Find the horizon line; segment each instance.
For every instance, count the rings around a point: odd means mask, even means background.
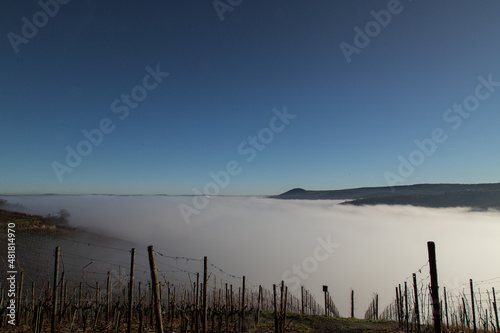
[[[391,186],[387,185],[383,186],[365,186],[336,189],[306,189],[299,187],[295,187],[278,194],[220,194],[216,195],[204,194],[178,194],[156,193],[82,193],[53,193],[49,192],[43,193],[0,193],[0,196],[47,196],[51,195],[56,196],[77,196],[92,195],[115,196],[152,196],[193,197],[197,196],[220,197],[248,197],[271,196],[279,195],[295,189],[303,189],[307,191],[338,191],[358,189],[377,188],[396,188],[412,186],[431,185],[500,185],[500,182],[489,182],[487,183],[420,183],[401,185]]]

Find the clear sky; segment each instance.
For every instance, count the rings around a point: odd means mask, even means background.
[[[498,182],[500,135],[500,2],[492,1],[443,0],[365,1],[251,1],[247,0],[195,1],[93,1],[43,0],[39,1],[3,1],[0,8],[0,193],[141,193],[194,194],[197,190],[211,194],[276,194],[294,187],[325,189],[422,183],[459,183]],[[210,173],[219,175],[216,183]]]

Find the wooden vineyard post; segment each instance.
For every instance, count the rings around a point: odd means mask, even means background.
[[[154,311],[156,319],[156,333],[163,333],[163,325],[161,309],[158,281],[154,256],[154,249],[151,244],[148,248],[149,259],[151,275],[152,286],[151,287],[153,294],[154,309],[151,309]]]
[[[304,288],[305,287],[301,286],[301,314],[304,314]]]
[[[57,310],[57,292],[58,288],[57,287],[58,281],[59,260],[59,256],[60,248],[56,246],[55,255],[54,276],[53,286],[52,305],[51,329],[51,333],[55,333],[56,316]]]
[[[401,284],[398,285],[399,289],[399,299],[400,309],[400,313],[401,329],[404,329],[404,314],[403,301],[403,297],[401,288]]]
[[[233,302],[234,300],[233,291],[233,287],[231,283],[230,285],[230,304],[231,314],[230,316],[231,320],[234,320],[234,310],[233,312],[234,306]]]
[[[474,297],[473,285],[473,281],[474,280],[470,279],[470,283],[471,301],[472,309],[473,321],[474,333],[477,333],[476,320],[475,306]]]
[[[405,305],[405,313],[406,331],[408,333],[409,331],[409,316],[408,301],[407,284],[407,283],[405,280],[404,287],[405,293],[404,297]]]
[[[277,308],[277,303],[276,288],[276,284],[273,284],[273,288],[274,306],[274,311],[275,329],[275,333],[279,333],[278,317]]]
[[[260,314],[262,302],[262,287],[260,284],[259,287],[257,302],[257,308],[255,318],[255,326],[257,326],[260,320]],[[226,285],[226,291],[227,289],[227,283]]]
[[[398,289],[398,287],[395,287],[396,297],[396,307],[397,317],[400,329],[402,325],[401,326],[400,308],[400,304],[399,300],[400,300]]]
[[[205,333],[207,332],[207,291],[208,273],[207,262],[207,258],[205,255],[204,260],[204,276],[203,280],[202,301],[202,332]]]
[[[487,332],[488,330],[488,311],[489,310],[485,309],[485,313],[484,328],[484,332]]]
[[[470,330],[470,323],[467,312],[465,301],[463,297],[462,298],[463,309],[464,317],[464,321],[465,319],[468,327],[469,332]]]
[[[351,318],[354,318],[354,290],[351,290]]]
[[[127,325],[127,333],[131,333],[132,318],[133,302],[134,277],[135,254],[136,250],[137,249],[133,248],[131,250],[131,261],[130,272],[128,300],[128,304]]]
[[[430,271],[431,289],[432,303],[433,313],[434,329],[435,333],[441,333],[441,322],[440,309],[439,294],[438,283],[437,268],[435,247],[435,243],[431,241],[427,242],[428,250],[429,261]]]
[[[415,312],[417,324],[417,332],[420,333],[421,331],[420,320],[420,316],[418,298],[418,288],[416,275],[417,274],[413,273],[413,283],[414,287],[415,303]]]
[[[375,307],[375,318],[376,320],[380,319],[378,318],[379,312],[379,301],[378,296],[379,298],[378,294],[376,294]]]
[[[196,276],[196,293],[195,298],[196,296],[195,307],[195,331],[198,333],[199,331],[199,287],[199,273],[197,273]],[[226,295],[227,293],[227,282],[226,284]],[[226,317],[226,326],[227,324],[227,315]]]
[[[285,301],[283,307],[281,323],[281,332],[284,332],[285,330],[286,318],[287,308],[287,304],[286,299],[287,301],[287,295],[288,287],[284,285],[284,281],[282,281],[282,286],[284,286],[284,297]]]
[[[497,332],[500,332],[499,318],[498,313],[498,309],[496,297],[495,290],[494,286],[492,289],[493,291],[493,298],[494,302],[493,303],[493,307],[495,312],[496,324],[497,328]]]
[[[446,321],[447,329],[449,329],[449,320],[448,309],[447,296],[446,291],[446,287],[444,287],[444,293],[445,305],[445,309]]]
[[[246,289],[245,282],[245,276],[243,276],[242,287],[242,292],[240,308],[241,310],[241,315],[240,332],[243,332],[245,329],[245,287]]]
[[[325,303],[325,316],[328,316],[328,305],[327,298],[328,290],[328,286],[324,285],[323,286],[324,297]]]
[[[281,283],[280,292],[281,290],[280,303],[280,332],[283,332],[284,327],[285,323],[286,313],[285,309],[286,303],[285,287],[285,283],[282,279]]]
[[[281,322],[282,317],[283,313],[284,299],[284,282],[283,280],[280,284],[280,332],[282,331]]]

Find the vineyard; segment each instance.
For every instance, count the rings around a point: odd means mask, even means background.
[[[2,255],[2,272],[0,303],[0,330],[7,332],[268,332],[324,332],[335,331],[350,332],[377,331],[377,323],[381,323],[380,331],[389,331],[389,327],[405,332],[423,332],[431,330],[438,332],[499,332],[497,300],[498,291],[487,286],[500,282],[500,277],[438,289],[434,243],[429,242],[429,260],[403,282],[396,286],[394,300],[379,313],[379,295],[375,293],[366,311],[364,321],[354,320],[354,290],[351,291],[351,320],[335,319],[336,330],[332,321],[320,322],[326,328],[312,330],[302,324],[330,318],[339,318],[340,314],[328,290],[328,286],[323,286],[324,299],[318,300],[312,292],[303,286],[298,293],[291,293],[283,281],[278,281],[269,289],[251,282],[245,277],[228,273],[206,257],[196,258],[172,256],[156,251],[152,245],[140,251],[133,247],[127,249],[108,240],[104,243],[80,237],[71,237],[71,232],[63,229],[49,232],[44,239],[40,240],[41,229],[23,231],[23,242],[16,244],[17,258]],[[61,246],[51,247],[49,240]],[[351,331],[349,325],[357,327]]]
[[[206,258],[200,259],[168,256],[155,251],[151,245],[147,251],[150,279],[136,281],[136,266],[145,269],[144,265],[136,263],[136,256],[146,256],[136,252],[135,247],[130,250],[129,274],[117,276],[115,270],[107,270],[102,281],[98,277],[102,272],[88,270],[91,264],[81,267],[82,281],[77,282],[67,274],[73,271],[64,269],[64,259],[73,257],[77,254],[64,254],[57,246],[54,251],[52,264],[47,266],[53,271],[52,279],[38,270],[37,277],[31,277],[24,270],[20,270],[15,302],[17,306],[13,314],[6,303],[6,288],[2,288],[0,327],[8,330],[10,320],[15,320],[15,324],[31,332],[62,331],[67,332],[109,331],[146,332],[233,332],[248,331],[258,324],[263,313],[272,313],[276,332],[286,332],[287,312],[320,315],[324,310],[308,290],[302,287],[300,299],[289,293],[283,281],[269,290],[247,283],[245,276],[240,277],[226,273]],[[203,265],[203,272],[197,272],[178,267],[179,261],[185,262],[184,266]],[[339,314],[331,298],[329,315]],[[229,280],[238,281],[240,285],[232,284]],[[125,250],[109,248],[118,251]]]
[[[421,332],[424,325],[428,326],[435,325],[436,331],[463,332],[500,332],[497,302],[498,291],[493,287],[489,290],[487,286],[500,282],[500,277],[483,280],[474,283],[472,279],[465,283],[450,287],[444,286],[439,293],[437,286],[437,270],[435,266],[435,254],[434,243],[429,242],[429,254],[430,260],[421,267],[401,284],[395,287],[395,296],[393,302],[384,309],[379,318],[398,321],[401,330],[407,332]],[[431,274],[426,274],[426,270],[430,270]],[[367,317],[372,317],[371,313],[367,313]],[[436,277],[432,276],[435,271]],[[423,275],[427,277],[418,278]]]

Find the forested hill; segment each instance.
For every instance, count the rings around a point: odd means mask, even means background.
[[[425,207],[469,207],[477,209],[487,209],[489,208],[500,209],[500,183],[494,183],[490,184],[421,184],[404,186],[386,187],[371,187],[337,190],[329,190],[313,191],[297,188],[270,198],[281,199],[312,200],[346,200],[343,204],[364,205],[375,205],[379,204],[400,205],[411,205]]]

